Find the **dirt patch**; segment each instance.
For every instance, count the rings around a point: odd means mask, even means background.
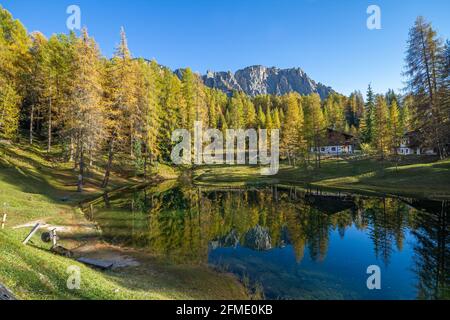
[[[128,253],[132,253],[132,251],[124,248],[119,247],[106,244],[98,243],[84,245],[72,251],[77,258],[83,257],[102,261],[103,262],[109,262],[113,264],[113,269],[131,267],[135,267],[140,266],[140,262],[139,262]]]

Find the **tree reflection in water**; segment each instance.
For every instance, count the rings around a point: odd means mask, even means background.
[[[216,189],[175,185],[169,183],[107,197],[95,204],[92,218],[100,224],[106,240],[135,247],[145,248],[158,255],[175,262],[196,264],[207,263],[210,251],[220,248],[248,248],[258,253],[291,246],[294,250],[297,263],[301,263],[307,253],[312,261],[321,262],[326,260],[330,242],[330,234],[336,232],[342,240],[350,228],[367,234],[372,243],[373,255],[388,268],[393,254],[403,250],[406,234],[413,234],[414,264],[410,266],[417,276],[417,298],[424,299],[449,298],[449,268],[448,264],[449,250],[448,202],[444,202],[372,197],[308,190],[291,187],[270,186],[259,189]]]

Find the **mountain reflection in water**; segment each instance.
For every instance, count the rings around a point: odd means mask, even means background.
[[[231,272],[262,287],[266,298],[273,299],[449,299],[449,202],[414,199],[371,197],[354,194],[343,194],[272,185],[261,188],[218,189],[178,185],[168,182],[159,185],[108,196],[86,208],[87,216],[99,223],[106,241],[148,250],[164,259],[170,259],[173,263],[192,264],[206,263],[220,270]],[[368,290],[366,284],[368,276],[367,267],[371,265],[377,265],[381,268],[382,290]]]

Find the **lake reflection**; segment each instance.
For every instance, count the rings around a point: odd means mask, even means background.
[[[424,200],[383,198],[325,192],[289,187],[272,186],[261,188],[215,190],[211,188],[184,186],[168,183],[105,197],[86,210],[90,218],[98,222],[107,241],[146,249],[176,263],[202,264],[207,263],[220,270],[232,272],[253,285],[261,286],[267,299],[449,299],[449,203]],[[367,267],[371,265],[378,265],[381,269],[381,290],[368,290],[366,283],[368,276]]]

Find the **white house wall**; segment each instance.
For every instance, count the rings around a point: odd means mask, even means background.
[[[351,146],[324,146],[317,148],[319,149],[321,154],[339,155],[342,154],[352,154],[353,152],[353,147]],[[315,152],[316,150],[314,147],[313,149],[312,147],[311,152]]]

